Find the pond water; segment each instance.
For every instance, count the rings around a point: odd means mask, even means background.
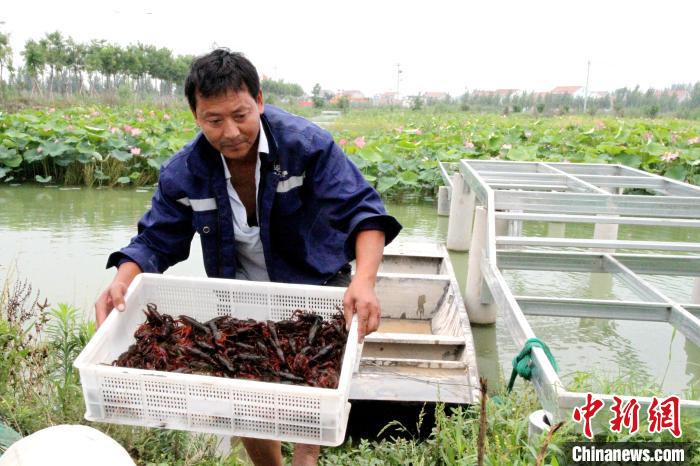
[[[135,233],[136,222],[150,203],[151,189],[126,190],[65,188],[37,186],[0,187],[0,283],[10,280],[27,279],[35,291],[52,303],[66,302],[80,308],[90,316],[93,302],[113,276],[114,270],[105,270],[105,263],[109,253],[126,244]],[[558,362],[564,379],[577,369],[611,377],[631,374],[661,385],[666,393],[678,393],[689,388],[700,388],[700,349],[668,324],[617,320],[542,317],[528,317],[534,332],[548,343]],[[505,276],[515,294],[591,298],[611,298],[632,299],[632,292],[616,280],[606,280],[597,274],[527,271],[506,271]],[[473,328],[479,369],[494,387],[494,381],[509,375],[513,356],[518,352],[500,318],[495,326],[477,326]],[[387,209],[405,226],[399,238],[414,241],[445,241],[448,219],[437,216],[434,204],[417,200],[409,202],[387,202]],[[657,239],[700,242],[700,232],[682,228],[653,229],[646,227],[620,226],[620,239]],[[693,280],[688,277],[644,276],[669,297],[689,303]],[[204,276],[199,240],[194,239],[189,259],[168,270],[166,274]],[[458,280],[463,287],[466,272],[467,253],[450,253]],[[592,237],[592,225],[567,225],[567,237]],[[523,230],[526,235],[543,234],[547,225],[528,222]]]

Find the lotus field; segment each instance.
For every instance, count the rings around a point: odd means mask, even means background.
[[[700,122],[671,119],[642,120],[571,116],[537,118],[529,115],[489,115],[454,112],[429,112],[357,110],[348,113],[328,126],[337,141],[379,191],[386,195],[397,195],[409,193],[432,194],[441,182],[437,161],[455,161],[465,158],[529,161],[541,160],[598,163],[619,163],[700,185]],[[191,113],[185,109],[75,107],[64,109],[28,109],[12,114],[0,113],[0,182],[11,184],[25,182],[94,186],[151,185],[156,181],[160,165],[197,132]]]

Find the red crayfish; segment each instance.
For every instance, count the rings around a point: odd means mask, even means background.
[[[155,304],[149,303],[144,311],[147,320],[135,331],[135,342],[112,363],[116,366],[251,379],[273,382],[300,384],[318,387],[337,388],[347,334],[343,313],[339,312],[328,321],[314,313],[296,310],[289,320],[260,322],[251,319],[242,320],[227,316],[220,316],[203,323],[182,314],[177,320],[167,314],[160,314]]]

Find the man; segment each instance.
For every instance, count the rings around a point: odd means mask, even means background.
[[[107,265],[119,267],[114,279],[95,304],[97,324],[102,323],[111,309],[124,310],[124,295],[133,278],[140,272],[161,272],[187,257],[195,230],[200,235],[206,274],[215,277],[323,285],[348,285],[343,302],[347,322],[357,312],[361,339],[379,327],[380,306],[373,288],[385,245],[395,238],[402,226],[387,214],[377,193],[335,143],[329,133],[301,118],[264,103],[256,68],[241,54],[219,49],[194,61],[185,85],[185,93],[201,133],[162,166],[157,190],[153,196],[151,209],[139,220],[138,233],[127,246],[109,257]],[[282,465],[279,442],[256,439],[242,439],[252,461],[260,465]],[[293,464],[315,464],[319,453],[319,446],[296,444]],[[350,282],[349,262],[356,258],[356,273]]]

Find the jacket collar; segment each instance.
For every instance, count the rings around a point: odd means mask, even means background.
[[[219,153],[211,146],[202,132],[200,131],[195,137],[192,142],[190,154],[187,159],[187,166],[194,175],[200,178],[207,179],[215,177],[219,173],[222,177],[224,174]],[[270,127],[270,123],[265,113],[261,114],[261,128],[265,133],[269,149],[267,153],[259,153],[264,166],[271,166],[278,160],[278,144]]]

